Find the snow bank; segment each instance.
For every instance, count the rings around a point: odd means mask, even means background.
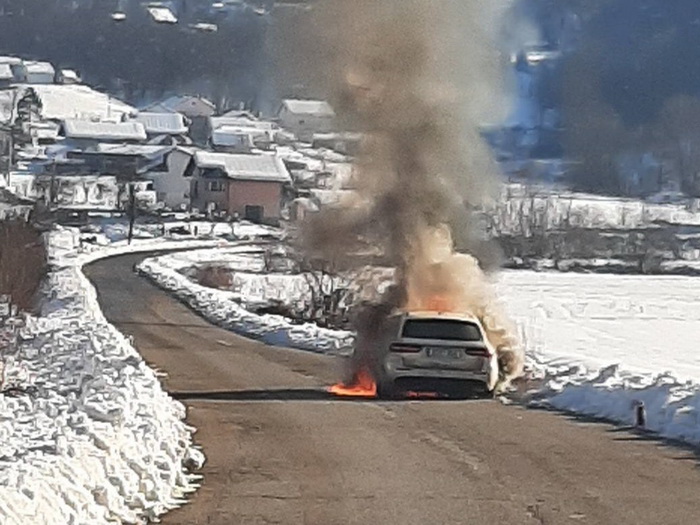
[[[128,251],[181,247],[180,243],[152,242],[128,247],[116,246],[79,254],[79,235],[75,230],[61,229],[49,234],[50,272],[44,292],[46,300],[40,317],[28,317],[20,333],[21,344],[4,352],[5,385],[16,385],[29,391],[16,397],[0,394],[0,521],[5,525],[34,523],[49,524],[96,524],[122,522],[135,523],[154,518],[182,503],[185,495],[196,488],[196,479],[185,467],[199,468],[205,457],[192,445],[191,430],[184,423],[185,409],[163,391],[155,374],[145,363],[127,339],[106,321],[99,308],[95,291],[80,269],[84,263],[105,256]]]
[[[632,426],[636,424],[636,406],[643,404],[646,417],[645,429],[665,437],[679,440],[696,445],[700,443],[700,384],[690,381],[682,382],[669,373],[656,374],[642,374],[626,371],[618,364],[591,371],[582,365],[562,364],[556,365],[531,359],[529,366],[532,370],[532,381],[542,382],[539,388],[530,390],[526,398],[532,406],[543,406],[605,419]]]
[[[320,328],[314,324],[294,324],[288,319],[278,315],[257,315],[245,309],[240,303],[242,294],[205,287],[194,282],[181,273],[185,269],[197,261],[210,263],[214,260],[221,259],[221,253],[208,250],[183,254],[165,255],[143,261],[137,268],[163,288],[175,294],[180,300],[212,322],[237,333],[260,340],[268,344],[290,347],[324,353],[343,354],[347,355],[351,352],[353,336],[350,332]],[[274,280],[275,290],[261,291],[261,296],[272,297],[289,301],[290,290],[286,288],[295,277],[288,277]],[[250,261],[244,256],[261,250],[258,246],[243,245],[226,250],[228,260]],[[245,301],[255,299],[250,294],[252,288],[248,285]],[[254,268],[255,264],[248,262],[245,268],[249,269]],[[259,284],[267,281],[261,280],[252,280]]]

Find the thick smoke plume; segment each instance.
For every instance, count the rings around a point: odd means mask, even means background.
[[[306,237],[310,251],[334,260],[353,261],[361,240],[381,248],[386,262],[397,269],[395,282],[379,303],[362,309],[356,320],[358,336],[355,369],[371,368],[384,319],[393,309],[468,312],[482,319],[494,346],[498,348],[507,376],[512,377],[522,372],[522,360],[508,324],[498,311],[488,283],[475,257],[475,232],[469,212],[492,195],[496,182],[490,156],[478,133],[478,123],[500,121],[508,110],[502,91],[501,60],[490,40],[498,9],[493,8],[494,1],[436,0],[340,0],[322,5],[321,23],[331,36],[335,83],[332,87],[333,103],[344,122],[365,132],[366,138],[354,169],[356,198],[337,209],[326,211],[309,224]],[[459,254],[454,251],[453,231],[458,238],[460,246],[473,255]]]

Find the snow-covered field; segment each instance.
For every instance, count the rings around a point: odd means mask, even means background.
[[[516,323],[527,352],[529,390],[521,399],[538,406],[546,406],[609,419],[625,424],[633,424],[636,404],[643,403],[647,413],[647,428],[666,436],[700,444],[700,355],[695,350],[693,341],[700,339],[700,279],[685,277],[620,276],[593,274],[565,274],[554,272],[508,271],[499,275],[494,283],[501,301]],[[303,291],[294,281],[295,277],[260,275],[260,256],[250,246],[224,250],[203,250],[162,256],[145,261],[140,268],[167,290],[171,291],[212,321],[238,332],[260,338],[270,343],[323,352],[348,353],[352,334],[319,329],[310,325],[298,326],[278,316],[258,316],[247,311],[240,305],[254,296],[254,303],[269,297],[293,303]],[[189,280],[181,273],[193,265],[212,261],[238,269],[236,293],[203,287]]]
[[[197,478],[186,470],[201,466],[204,457],[192,444],[191,429],[184,424],[185,409],[163,391],[154,371],[147,366],[128,340],[106,321],[99,308],[95,291],[81,270],[82,265],[98,258],[119,253],[163,248],[212,246],[220,241],[176,241],[165,239],[138,241],[129,247],[120,241],[108,247],[80,244],[77,230],[63,229],[50,233],[51,269],[44,292],[43,310],[39,316],[27,316],[19,333],[21,343],[2,352],[3,389],[17,387],[18,396],[0,395],[0,521],[3,525],[135,523],[154,518],[183,502],[183,497],[197,487]]]

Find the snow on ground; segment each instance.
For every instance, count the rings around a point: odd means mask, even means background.
[[[302,286],[297,276],[257,276],[253,273],[247,274],[247,280],[239,273],[238,291],[225,291],[202,286],[189,279],[183,272],[196,264],[228,261],[229,265],[240,262],[246,271],[259,271],[261,267],[262,250],[259,246],[242,244],[236,247],[223,250],[206,250],[167,255],[147,259],[139,265],[139,269],[163,288],[174,293],[177,297],[210,321],[240,334],[260,340],[268,344],[284,346],[325,353],[346,354],[351,350],[352,336],[350,332],[320,328],[314,324],[295,324],[280,315],[257,315],[245,309],[240,302],[262,302],[274,299],[283,300],[287,305],[299,295]]]
[[[182,503],[185,495],[196,488],[196,477],[188,473],[185,467],[199,468],[205,458],[192,444],[191,429],[184,424],[184,406],[172,400],[162,389],[154,371],[149,368],[127,339],[106,321],[99,308],[95,291],[81,270],[83,264],[102,257],[131,251],[211,246],[220,241],[193,241],[175,242],[164,239],[138,241],[129,247],[120,242],[108,247],[80,245],[80,234],[74,229],[58,229],[49,235],[50,271],[44,293],[45,300],[39,317],[27,316],[20,331],[20,345],[3,350],[4,388],[15,386],[24,390],[18,396],[0,395],[0,522],[4,525],[35,523],[63,525],[68,524],[136,523],[151,519]]]
[[[524,398],[527,402],[616,421],[625,424],[633,424],[636,404],[643,403],[647,413],[647,428],[664,436],[700,444],[700,357],[691,342],[700,339],[700,280],[691,277],[627,276],[592,274],[565,274],[553,272],[509,271],[500,274],[494,283],[501,301],[516,323],[527,352],[530,390]],[[303,292],[293,276],[261,276],[260,248],[240,246],[233,249],[205,250],[162,256],[145,261],[140,269],[206,317],[237,332],[258,337],[269,343],[317,351],[347,353],[352,343],[351,334],[320,329],[310,326],[298,327],[278,316],[258,316],[244,310],[239,302],[279,299],[292,303]],[[216,290],[198,285],[181,274],[190,266],[213,262],[237,270],[242,283],[234,292]]]
[[[518,325],[526,348],[533,379],[542,385],[531,396],[534,403],[629,424],[635,423],[635,405],[643,402],[647,415],[647,428],[662,435],[696,444],[700,444],[700,358],[692,343],[700,337],[700,305],[696,300],[700,291],[700,279],[689,277],[625,276],[516,271],[502,273],[497,285],[502,299]]]

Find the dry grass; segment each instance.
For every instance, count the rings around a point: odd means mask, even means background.
[[[37,292],[46,273],[47,261],[45,248],[41,234],[29,223],[20,220],[0,222],[0,294],[6,294],[10,296],[11,300],[20,310],[33,311],[37,304]]]
[[[195,279],[201,286],[223,290],[230,290],[233,284],[231,272],[228,268],[217,266],[206,266],[197,269]]]

